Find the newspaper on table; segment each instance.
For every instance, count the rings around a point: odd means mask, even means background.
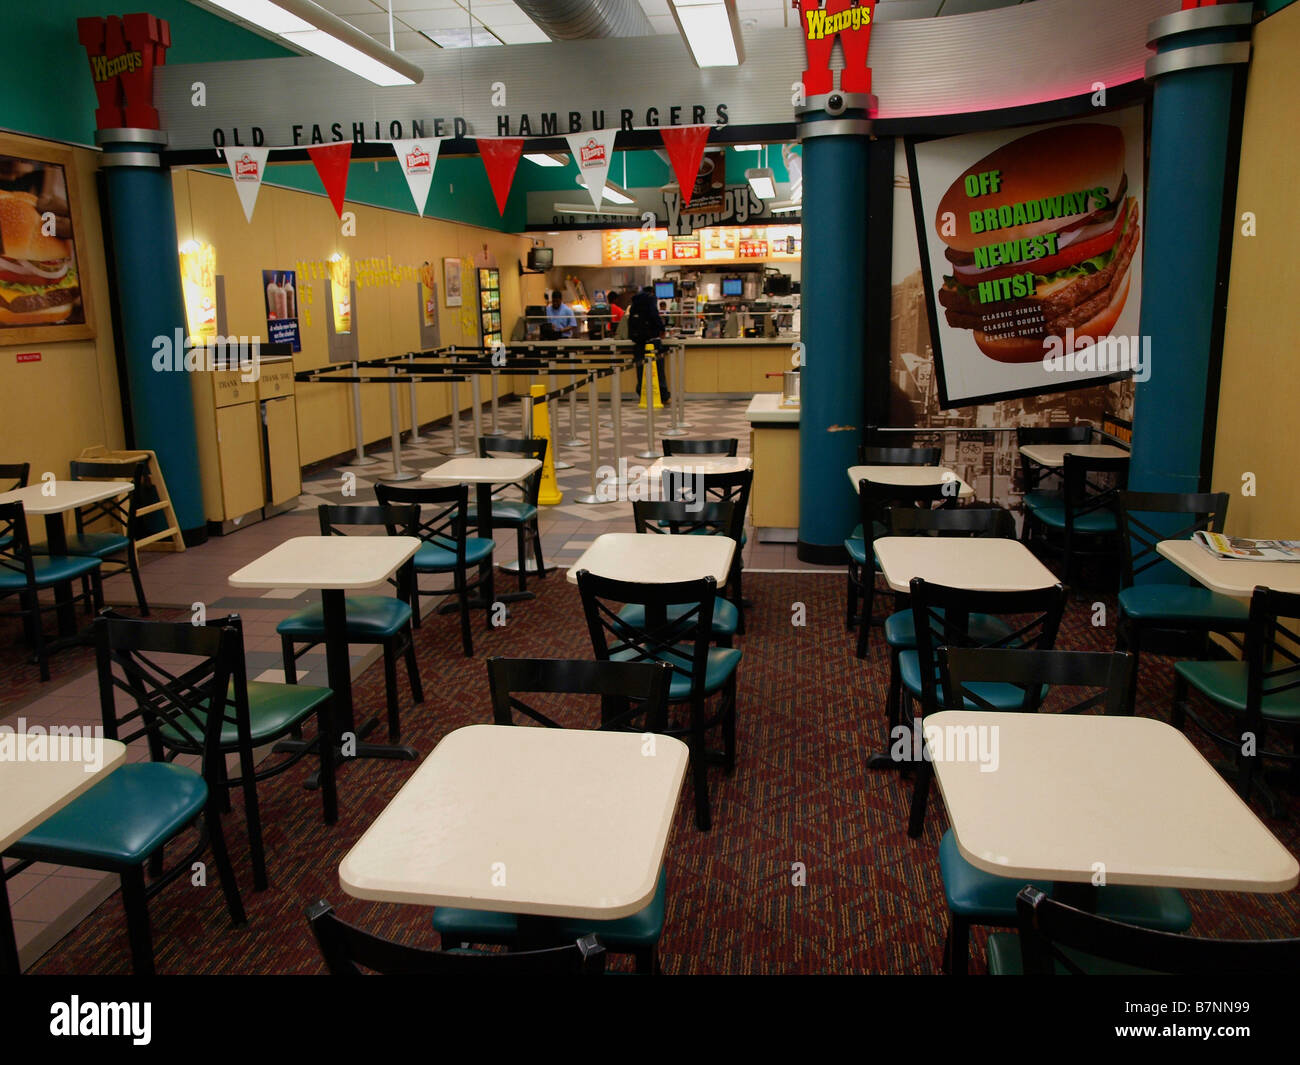
[[[1300,562],[1300,540],[1258,540],[1225,536],[1221,534],[1199,531],[1194,533],[1192,539],[1218,558],[1242,560],[1288,562]]]

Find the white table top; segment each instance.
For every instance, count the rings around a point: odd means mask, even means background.
[[[898,537],[877,538],[874,542],[875,554],[891,590],[906,593],[914,576],[944,586],[981,591],[1030,591],[1054,586],[1060,581],[1019,541],[1002,538],[938,537],[921,536]]]
[[[1131,458],[1131,452],[1118,446],[1105,444],[1034,444],[1022,446],[1020,452],[1033,461],[1045,467],[1062,467],[1064,463],[1064,455],[1069,454],[1083,457],[1107,459],[1112,458]]]
[[[752,457],[701,456],[680,455],[669,457],[661,457],[651,464],[647,472],[652,477],[658,479],[665,470],[680,471],[690,475],[721,473],[738,473],[751,469],[753,465]]]
[[[1096,862],[1103,865],[1106,883],[1256,892],[1284,892],[1298,884],[1300,865],[1182,733],[1165,723],[1150,718],[956,711],[928,715],[923,725],[934,759],[934,770],[961,854],[979,869],[1005,877],[1091,883]],[[984,755],[996,751],[995,770],[981,771],[981,756],[962,755],[955,730],[974,726],[975,734],[966,731],[968,752],[982,742]]]
[[[747,421],[770,423],[785,422],[796,426],[800,420],[800,406],[782,406],[782,392],[756,394],[744,413]]]
[[[426,471],[422,476],[422,480],[441,483],[490,484],[509,484],[526,480],[543,465],[538,460],[530,458],[490,458],[465,457],[452,459],[441,465]]]
[[[0,851],[4,850],[126,761],[126,746],[117,740],[88,738],[54,738],[19,733],[5,737],[5,743],[14,745],[0,760]],[[45,760],[51,755],[59,755],[63,760]],[[39,755],[42,760],[27,760]],[[17,760],[20,749],[23,757]]]
[[[737,542],[729,537],[718,535],[607,533],[599,536],[568,569],[567,580],[576,584],[578,572],[584,570],[606,578],[649,584],[694,580],[709,576],[714,577],[720,589],[727,580]]]
[[[1210,590],[1228,596],[1249,599],[1255,587],[1260,586],[1287,593],[1300,593],[1300,563],[1257,561],[1246,559],[1219,559],[1191,540],[1171,540],[1158,542],[1157,552]]]
[[[129,481],[55,481],[39,483],[0,494],[0,505],[21,501],[28,516],[40,516],[58,514],[130,492],[134,485]]]
[[[653,753],[647,755],[641,734],[474,724],[449,733],[419,767],[339,865],[339,881],[346,892],[362,899],[601,920],[615,919],[641,911],[653,897],[688,758],[687,746],[674,738],[655,735]]]
[[[302,536],[287,540],[228,577],[231,586],[253,588],[302,588],[340,590],[368,588],[384,582],[418,550],[421,542],[418,538],[406,536]]]
[[[929,486],[954,481],[957,486],[956,495],[960,498],[969,498],[975,494],[973,489],[963,481],[951,470],[943,467],[857,465],[848,468],[848,476],[856,493],[861,479],[889,485],[911,486]]]

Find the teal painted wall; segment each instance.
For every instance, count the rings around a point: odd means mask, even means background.
[[[1260,0],[1257,6],[1261,10],[1267,15],[1276,13],[1296,1],[1294,0]]]
[[[146,11],[170,22],[173,43],[166,56],[169,63],[266,58],[293,54],[267,40],[181,0],[139,0],[124,6],[100,0],[9,0],[5,5],[5,32],[0,37],[0,127],[45,138],[83,144],[93,144],[95,97],[85,52],[76,33],[76,18]]]

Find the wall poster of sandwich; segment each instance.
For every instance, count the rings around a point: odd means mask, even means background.
[[[908,143],[908,166],[943,410],[1018,396],[1060,392],[1133,376],[1142,381],[1150,374],[1150,352],[1139,336],[1142,269],[1142,200],[1145,183],[1142,108],[1135,107],[1080,120]]]
[[[86,339],[95,336],[89,313],[89,298],[78,259],[78,248],[84,248],[72,153],[43,145],[33,157],[23,143],[0,136],[0,344]]]

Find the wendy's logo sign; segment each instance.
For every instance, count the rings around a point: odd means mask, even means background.
[[[235,180],[247,180],[260,181],[259,168],[259,163],[246,152],[235,161],[235,171],[234,176]]]
[[[412,151],[406,155],[405,166],[408,173],[432,173],[430,155],[419,146],[415,146]]]
[[[77,20],[78,36],[87,53],[97,96],[96,125],[99,130],[121,128],[159,129],[159,115],[153,104],[153,74],[156,67],[164,65],[166,51],[170,44],[170,31],[168,22],[147,14],[139,13],[103,18],[81,18]]]
[[[580,165],[584,167],[603,164],[606,162],[606,151],[604,146],[593,138],[580,148]]]
[[[875,0],[826,0],[823,8],[818,0],[798,0],[804,34],[808,69],[803,72],[804,93],[809,97],[831,93],[835,88],[829,63],[835,38],[839,37],[846,62],[840,76],[840,91],[846,93],[871,93],[871,73],[867,60],[871,32],[874,21]]]

